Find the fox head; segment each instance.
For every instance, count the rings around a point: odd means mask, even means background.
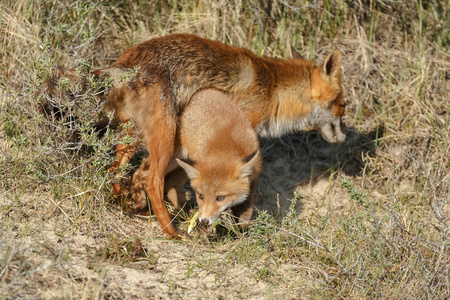
[[[342,142],[346,139],[345,129],[341,119],[345,111],[345,105],[343,99],[343,90],[341,80],[341,52],[338,50],[333,50],[328,56],[321,67],[314,69],[311,76],[311,97],[318,105],[312,115],[318,119],[313,123],[314,129],[318,130],[325,140],[331,143]]]
[[[194,189],[199,209],[199,220],[203,223],[211,225],[220,215],[224,211],[229,208],[240,204],[246,201],[249,194],[252,180],[252,176],[255,172],[259,172],[261,165],[261,156],[259,150],[250,155],[232,162],[228,161],[220,161],[200,163],[189,163],[183,160],[177,159],[178,164],[184,169],[191,180],[191,187]]]
[[[276,105],[272,111],[271,120],[259,125],[257,129],[261,136],[277,137],[290,132],[317,130],[329,143],[343,142],[346,136],[344,127],[341,119],[345,110],[345,105],[343,99],[343,90],[341,80],[341,52],[337,50],[332,51],[320,67],[311,61],[305,59],[291,47],[292,60],[288,60],[282,64],[278,62],[281,66],[282,73],[281,80],[277,85],[275,95]]]

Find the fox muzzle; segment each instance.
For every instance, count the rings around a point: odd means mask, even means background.
[[[336,119],[330,123],[328,123],[319,128],[320,133],[327,142],[332,143],[340,143],[344,141],[346,137],[345,129],[343,124],[340,118]]]

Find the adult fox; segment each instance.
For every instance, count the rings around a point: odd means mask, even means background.
[[[174,158],[184,170],[173,170],[176,165],[173,159],[165,182],[168,199],[177,207],[182,207],[187,201],[182,189],[189,176],[191,180],[191,187],[195,190],[199,211],[199,220],[204,223],[211,224],[218,218],[223,211],[229,207],[244,229],[253,215],[253,202],[256,190],[257,181],[261,170],[261,159],[257,135],[246,116],[229,97],[222,92],[211,89],[206,89],[195,93],[179,118],[179,123],[176,138],[176,148]],[[188,176],[179,176],[185,174]]]
[[[329,143],[345,141],[345,133],[341,118],[345,110],[341,80],[341,54],[339,50],[332,51],[321,66],[303,58],[291,48],[292,59],[284,60],[257,56],[247,49],[235,47],[189,34],[174,34],[149,40],[126,50],[111,67],[95,70],[96,75],[114,77],[133,68],[138,68],[138,73],[126,82],[120,83],[110,90],[107,96],[106,108],[114,113],[115,118],[122,122],[133,120],[149,153],[133,176],[131,191],[134,199],[123,200],[124,189],[119,183],[112,184],[115,196],[136,212],[148,211],[146,193],[150,200],[152,209],[166,234],[172,238],[178,238],[178,234],[172,223],[168,212],[163,202],[164,192],[164,176],[174,153],[178,119],[194,94],[201,89],[212,88],[225,92],[244,113],[259,135],[265,137],[277,137],[290,132],[317,129]],[[134,154],[138,147],[137,143],[117,145],[116,161],[111,168],[112,172],[127,163]],[[210,101],[210,105],[215,105],[214,101]]]

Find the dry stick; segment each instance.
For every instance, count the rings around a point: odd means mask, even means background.
[[[10,117],[12,121],[17,124],[28,137],[31,141],[32,139],[30,135],[29,135],[27,130],[10,114],[5,110],[4,109],[4,113]]]
[[[368,61],[366,51],[367,51],[365,46],[363,42],[363,40],[366,40],[365,35],[363,38],[364,32],[364,31],[360,25],[358,23],[357,18],[355,13],[354,17],[355,21],[355,26],[357,30],[357,33],[359,41],[361,48],[361,52],[363,56],[364,60],[364,70],[367,71],[368,69]]]
[[[94,158],[92,157],[93,158],[89,158],[85,163],[81,164],[78,166],[61,174],[56,175],[52,176],[49,176],[50,179],[54,179],[56,178],[65,176],[65,175],[70,173],[79,168],[82,167],[87,164],[91,162]]]
[[[69,220],[72,224],[76,224],[75,223],[66,213],[60,206],[60,204],[61,204],[63,200],[57,202],[59,203],[56,203],[52,198],[49,199],[55,204],[56,208],[58,208]]]
[[[8,257],[5,262],[5,266],[1,272],[0,274],[0,278],[5,274],[8,269],[9,265],[9,264],[16,255],[21,251],[30,247],[31,243],[31,241],[29,241],[28,240],[27,245],[22,246],[17,249],[16,248],[14,245],[13,248],[12,248]]]
[[[168,226],[173,223],[173,222],[176,218],[179,214],[180,216],[181,210],[182,212],[184,207],[187,203],[186,202],[183,206],[183,207],[180,208],[178,212],[165,227],[161,228],[164,229]]]

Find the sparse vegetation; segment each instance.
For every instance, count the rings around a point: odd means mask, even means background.
[[[326,299],[331,298],[446,299],[450,298],[450,202],[450,85],[450,14],[448,0],[382,1],[280,1],[208,1],[39,1],[5,0],[0,6],[0,299],[74,299],[185,298],[249,298]],[[98,96],[110,83],[100,83],[85,75],[82,83],[72,84],[64,79],[56,83],[65,92],[54,104],[58,109],[43,116],[40,102],[49,101],[42,92],[42,83],[60,64],[84,74],[93,68],[110,65],[123,50],[141,41],[175,32],[187,32],[248,48],[263,56],[288,57],[290,43],[304,56],[320,62],[331,49],[338,48],[343,52],[347,139],[343,144],[329,145],[317,133],[302,133],[262,142],[264,166],[256,203],[258,209],[253,226],[243,233],[229,225],[229,230],[205,234],[198,228],[191,241],[166,241],[155,219],[125,215],[113,200],[108,169],[113,157],[112,147],[117,141],[118,131],[108,130],[98,134],[93,123],[103,100]],[[187,230],[187,217],[182,215],[178,226]]]

